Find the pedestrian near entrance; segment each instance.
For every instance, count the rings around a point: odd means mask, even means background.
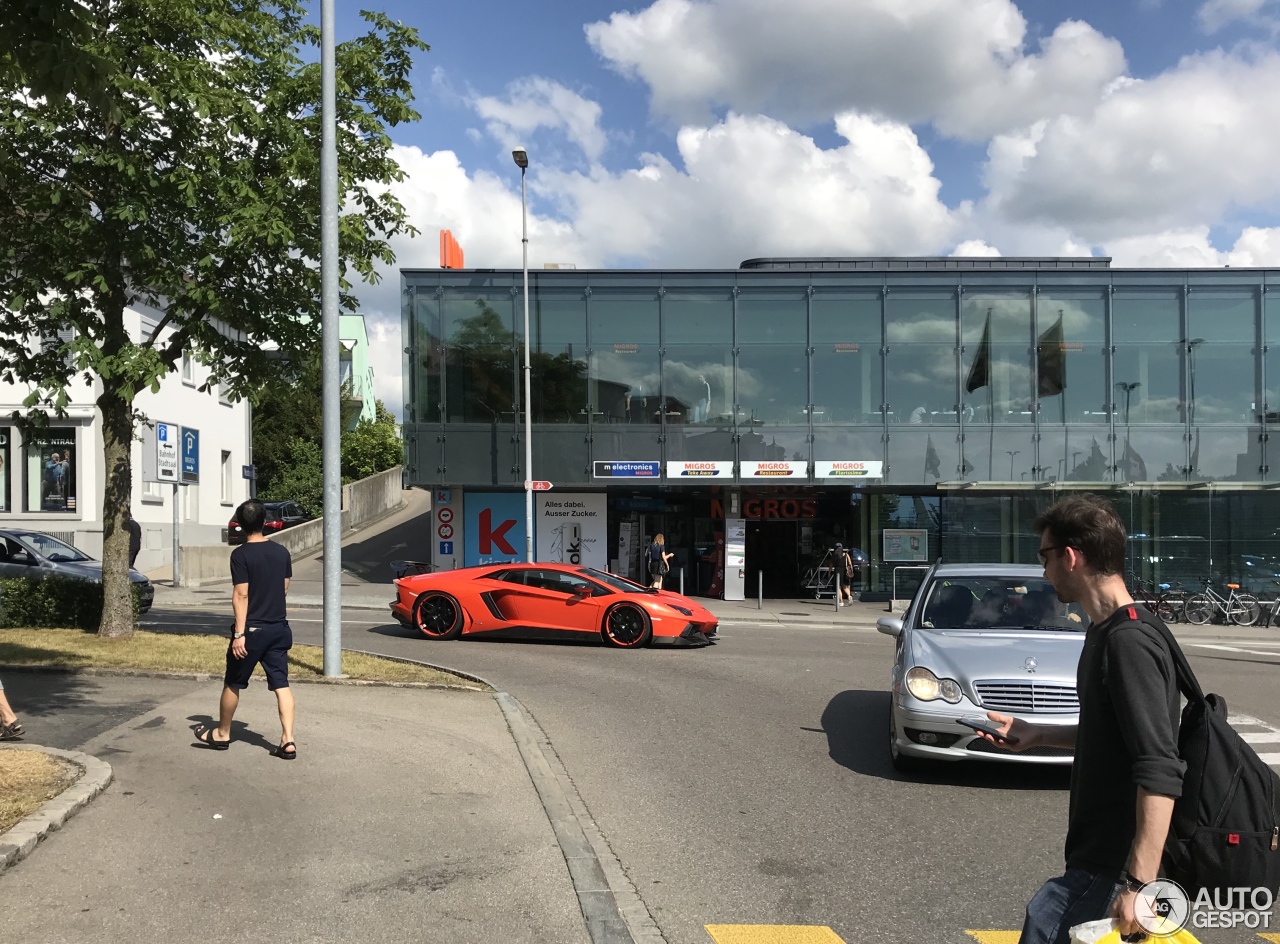
[[[1137,889],[1157,878],[1175,801],[1181,794],[1185,763],[1179,758],[1177,741],[1180,701],[1172,655],[1156,628],[1144,624],[1123,579],[1127,532],[1112,505],[1095,495],[1066,498],[1040,515],[1032,525],[1040,535],[1039,557],[1061,602],[1079,602],[1090,618],[1077,672],[1079,722],[1077,726],[1035,725],[995,711],[987,715],[1003,734],[1019,739],[1009,748],[1018,751],[1039,747],[1074,748],[1064,874],[1045,883],[1027,906],[1020,944],[1068,944],[1070,927],[1112,916],[1123,936],[1143,933],[1133,914]]]
[[[665,574],[669,572],[670,566],[669,561],[675,554],[666,551],[664,534],[659,533],[654,536],[653,542],[648,549],[648,569],[651,580],[651,587],[661,591]]]
[[[853,603],[853,593],[851,587],[854,575],[854,565],[852,557],[847,548],[840,547],[840,558],[839,565],[841,569],[841,605]]]
[[[235,617],[232,641],[228,649],[218,725],[197,731],[197,738],[209,747],[218,750],[228,750],[231,738],[231,725],[239,700],[239,693],[247,687],[256,666],[262,664],[269,689],[276,695],[282,732],[275,756],[290,761],[298,755],[293,733],[295,703],[289,686],[287,655],[292,643],[292,632],[287,620],[286,595],[292,575],[290,554],[286,548],[267,539],[263,533],[266,517],[265,507],[261,501],[252,499],[239,505],[235,517],[245,534],[245,542],[232,552],[230,561],[233,589],[232,604]]]

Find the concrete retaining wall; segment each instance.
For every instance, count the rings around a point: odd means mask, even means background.
[[[344,533],[385,516],[403,505],[403,471],[401,465],[342,487],[342,529]],[[190,587],[227,581],[229,577],[229,560],[232,547],[226,545],[182,546],[180,585]],[[323,518],[317,518],[271,536],[269,539],[286,547],[295,560],[320,549],[323,544]]]

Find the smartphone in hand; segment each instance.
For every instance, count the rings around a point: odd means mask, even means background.
[[[988,734],[998,742],[1013,746],[1020,742],[1018,738],[1002,734],[999,728],[992,724],[986,717],[965,716],[957,719],[957,723],[970,728],[976,731]]]

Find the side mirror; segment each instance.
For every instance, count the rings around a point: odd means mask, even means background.
[[[895,637],[900,636],[903,630],[904,623],[900,618],[887,616],[878,619],[876,623],[877,630],[882,633]]]
[[[590,584],[582,584],[574,585],[572,591],[575,596],[583,597],[591,595],[593,592],[593,588]]]

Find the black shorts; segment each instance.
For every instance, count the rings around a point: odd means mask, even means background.
[[[225,686],[241,691],[247,687],[257,664],[263,665],[269,691],[289,687],[287,654],[292,645],[292,628],[286,623],[246,628],[246,657],[238,660],[233,654],[229,645],[226,658]]]

